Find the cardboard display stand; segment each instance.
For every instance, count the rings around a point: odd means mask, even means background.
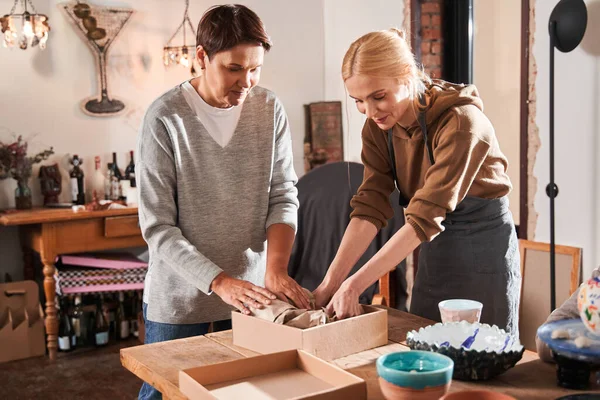
[[[10,283],[0,284],[0,363],[15,360],[45,355],[44,316],[39,300],[38,285],[33,281],[22,281]]]

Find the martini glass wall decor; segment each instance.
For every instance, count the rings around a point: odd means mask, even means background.
[[[88,45],[96,59],[100,93],[96,96],[84,99],[82,103],[82,109],[86,114],[94,116],[111,116],[121,113],[125,108],[125,104],[121,101],[110,96],[107,81],[106,63],[108,51],[115,39],[129,20],[134,11],[130,9],[99,6],[77,1],[75,2],[63,3],[59,5],[65,12],[68,19],[82,38]]]

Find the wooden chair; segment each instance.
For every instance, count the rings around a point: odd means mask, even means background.
[[[374,295],[372,301],[372,305],[383,305],[388,307],[395,308],[396,306],[395,298],[396,284],[396,280],[394,270],[392,270],[379,279],[379,293]]]
[[[519,239],[522,280],[519,325],[521,343],[529,350],[536,351],[535,338],[538,327],[545,322],[550,313],[550,248],[550,244]],[[581,280],[580,274],[582,258],[582,249],[568,246],[556,245],[556,306],[558,307],[572,295],[577,289]]]

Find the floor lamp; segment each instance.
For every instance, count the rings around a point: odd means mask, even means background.
[[[549,139],[550,161],[550,182],[546,188],[546,193],[550,199],[550,255],[551,313],[556,307],[555,261],[555,199],[558,194],[558,187],[554,181],[554,50],[555,48],[562,52],[567,53],[575,49],[581,41],[584,35],[587,24],[587,9],[583,0],[560,0],[553,10],[549,20],[550,54],[550,114]]]

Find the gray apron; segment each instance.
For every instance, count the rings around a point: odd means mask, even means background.
[[[413,288],[410,312],[435,321],[440,321],[438,303],[443,300],[461,298],[479,301],[483,304],[481,322],[497,326],[510,332],[518,337],[518,315],[521,280],[518,241],[507,197],[490,200],[467,196],[452,213],[448,214],[443,224],[445,230],[431,241],[422,243],[419,258],[418,270]]]
[[[438,302],[449,299],[471,299],[483,303],[481,322],[497,326],[510,332],[518,337],[518,322],[521,280],[518,241],[512,216],[508,206],[508,198],[486,199],[468,196],[460,202],[454,212],[448,213],[443,223],[445,230],[432,240],[421,244],[418,269],[413,288],[410,312],[435,321],[440,321]],[[421,112],[418,118],[430,163],[434,164],[433,152],[428,140],[424,112]],[[388,133],[388,150],[395,183],[398,189],[395,158],[392,142],[392,129]],[[400,193],[399,201],[400,205],[407,208],[409,201]]]

